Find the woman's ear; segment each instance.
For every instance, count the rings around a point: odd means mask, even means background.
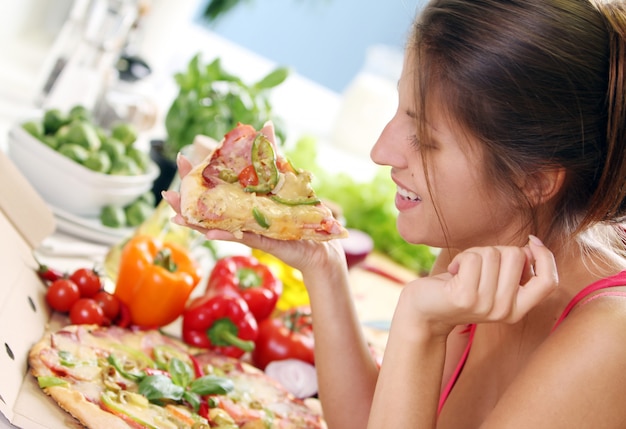
[[[526,196],[533,206],[537,206],[547,202],[557,195],[562,188],[566,177],[566,173],[564,168],[560,168],[556,169],[542,171],[537,173],[528,179],[523,189]]]

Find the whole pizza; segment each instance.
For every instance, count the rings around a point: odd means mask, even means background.
[[[118,428],[210,428],[233,429],[275,428],[316,429],[325,427],[322,417],[302,400],[295,397],[276,381],[246,362],[189,346],[156,330],[131,330],[115,326],[103,327],[92,325],[70,325],[45,334],[32,348],[29,355],[30,369],[42,390],[87,428],[113,429]]]

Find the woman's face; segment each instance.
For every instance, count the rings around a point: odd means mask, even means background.
[[[384,129],[371,152],[372,159],[377,164],[391,166],[391,177],[397,185],[395,204],[399,211],[397,226],[402,237],[409,242],[438,247],[448,247],[460,249],[480,245],[510,242],[520,224],[512,221],[514,214],[512,200],[506,201],[495,192],[494,181],[485,177],[480,143],[469,139],[438,106],[437,99],[429,103],[426,141],[418,141],[416,123],[414,77],[411,65],[406,61],[398,87],[399,103],[397,111]],[[427,160],[430,183],[426,180],[423,157]],[[445,234],[442,226],[445,222]]]

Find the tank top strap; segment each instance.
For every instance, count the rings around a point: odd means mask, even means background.
[[[456,382],[467,360],[473,342],[474,336],[476,329],[477,324],[469,324],[461,333],[469,333],[468,341],[463,353],[451,377],[448,381],[443,390],[440,396],[438,407],[438,414],[440,413],[443,406],[445,402]]]
[[[568,304],[556,322],[552,329],[553,332],[569,314],[575,306],[581,302],[586,297],[592,293],[602,289],[613,287],[626,286],[626,270],[609,277],[601,279],[589,285],[577,293]]]

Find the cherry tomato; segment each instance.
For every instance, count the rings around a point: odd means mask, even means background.
[[[61,312],[68,312],[76,301],[77,302],[80,297],[80,291],[77,285],[69,279],[62,278],[56,280],[51,283],[46,292],[46,296],[45,297],[47,302],[53,310]]]
[[[258,177],[254,168],[253,165],[249,165],[243,169],[240,173],[238,177],[239,182],[243,188],[252,185],[258,185]]]
[[[102,309],[105,317],[112,321],[116,319],[120,311],[120,302],[118,298],[112,294],[103,290],[102,290],[95,294],[93,298],[98,304]]]
[[[79,268],[71,274],[70,278],[79,288],[81,297],[90,298],[96,295],[102,288],[102,283],[100,277],[93,269],[85,268]]]
[[[104,312],[98,303],[94,299],[88,298],[80,298],[71,308],[69,313],[71,324],[90,324],[103,325],[105,320]]]

